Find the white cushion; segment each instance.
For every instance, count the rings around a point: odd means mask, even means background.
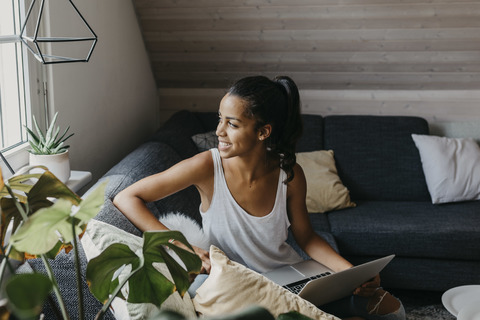
[[[196,311],[205,316],[218,316],[232,313],[256,305],[266,308],[276,319],[279,314],[296,311],[313,319],[339,319],[331,315],[326,313],[319,309],[314,305],[278,285],[262,275],[238,263],[231,260],[219,249],[212,245],[210,248],[211,270],[210,274],[203,284],[197,290],[193,301]]]
[[[450,138],[434,136],[412,134],[412,137],[419,151],[428,189],[434,204],[463,201],[474,200],[480,199],[480,148],[474,140],[469,138]]]

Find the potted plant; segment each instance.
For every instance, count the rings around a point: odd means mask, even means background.
[[[53,291],[59,303],[62,320],[70,318],[60,292],[58,283],[52,271],[49,260],[54,258],[63,250],[74,250],[78,294],[81,298],[80,262],[77,250],[78,237],[83,234],[90,219],[97,215],[104,202],[104,193],[106,182],[102,183],[83,200],[48,170],[37,174],[28,173],[32,167],[25,167],[18,173],[4,182],[0,171],[0,238],[2,246],[2,257],[0,267],[0,284],[5,285],[4,299],[0,300],[0,319],[7,319],[11,313],[22,319],[37,318],[48,295]],[[104,305],[97,315],[98,320],[106,313],[114,297],[124,298],[120,290],[128,281],[129,287],[145,287],[162,286],[161,294],[154,290],[143,292],[140,298],[129,294],[127,301],[135,298],[139,302],[147,302],[154,303],[158,306],[171,294],[177,290],[182,296],[189,287],[189,280],[192,274],[198,274],[201,267],[201,261],[183,235],[177,231],[144,232],[143,254],[135,254],[124,245],[114,243],[88,264],[87,274],[90,290]],[[14,275],[8,279],[4,277],[6,268],[12,269],[10,259],[21,260],[32,257],[39,257],[45,265],[48,276],[39,273]],[[164,263],[172,275],[173,283],[157,272],[150,267],[154,263]],[[127,265],[131,265],[132,269],[121,283],[114,275]],[[166,253],[165,247],[172,249],[183,260],[186,270]],[[78,312],[78,319],[84,319],[83,299],[79,299]],[[169,240],[175,239],[188,247],[190,251],[178,247]]]
[[[36,133],[32,130],[25,126],[26,129],[29,136],[29,143],[31,148],[28,150],[30,156],[29,161],[31,166],[41,165],[47,167],[58,179],[64,183],[70,178],[70,163],[68,150],[70,146],[63,143],[73,135],[73,133],[67,135],[70,126],[59,137],[60,127],[56,126],[55,125],[58,115],[57,111],[47,130],[43,134],[34,116],[33,118],[33,122]]]

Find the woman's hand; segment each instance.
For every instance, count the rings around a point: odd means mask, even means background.
[[[170,238],[169,243],[170,243],[189,252],[194,253],[200,258],[202,262],[202,266],[200,272],[200,273],[204,273],[208,274],[210,273],[211,265],[209,255],[209,251],[207,251],[201,248],[191,245],[192,249],[193,248],[194,252],[191,251],[186,245],[179,241]]]
[[[364,297],[372,297],[376,291],[377,291],[380,286],[380,276],[378,273],[375,277],[368,281],[363,284],[359,287],[354,290],[353,294],[356,295]]]
[[[210,274],[211,264],[209,256],[209,251],[207,251],[201,248],[194,246],[192,246],[195,252],[200,258],[202,262],[202,267],[200,273],[203,273]]]

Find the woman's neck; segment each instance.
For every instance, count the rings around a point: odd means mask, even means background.
[[[225,174],[231,174],[233,178],[241,180],[250,187],[254,186],[256,182],[279,168],[279,159],[265,151],[263,154],[252,157],[253,156],[245,157],[236,157],[223,160],[223,163]]]

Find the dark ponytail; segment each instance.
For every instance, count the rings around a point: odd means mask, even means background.
[[[280,166],[287,174],[287,179],[285,183],[291,181],[294,176],[293,169],[296,162],[295,152],[296,144],[302,133],[303,127],[300,111],[300,100],[298,88],[292,79],[286,76],[279,76],[271,80],[263,76],[253,76],[244,78],[236,82],[230,89],[228,93],[239,97],[247,102],[246,112],[247,116],[254,117],[257,122],[257,130],[267,124],[272,125],[272,131],[269,137],[265,140],[268,151],[278,156],[280,162]]]

